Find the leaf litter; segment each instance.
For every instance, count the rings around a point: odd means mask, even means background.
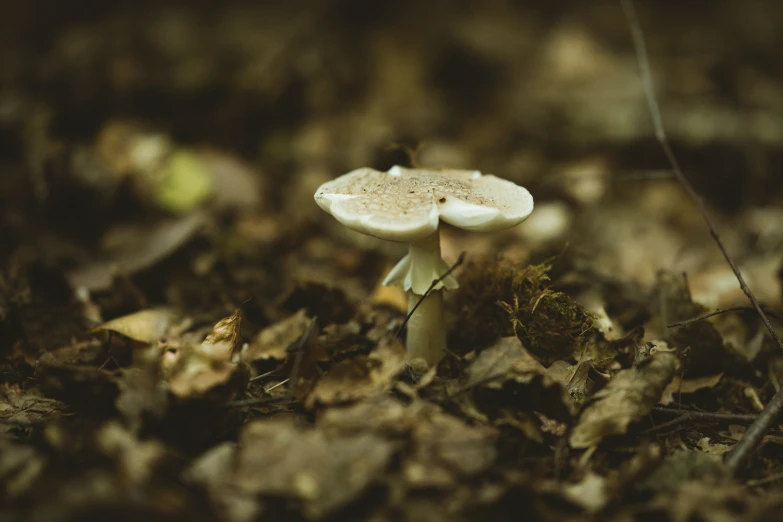
[[[781,426],[774,422],[742,471],[729,480],[722,465],[779,388],[783,373],[777,348],[716,253],[698,213],[655,155],[621,6],[530,9],[503,2],[446,11],[405,1],[379,18],[360,6],[310,1],[283,7],[220,5],[208,13],[198,6],[111,8],[77,25],[67,16],[47,27],[57,45],[35,47],[16,30],[3,31],[16,65],[0,100],[0,159],[0,350],[0,518],[18,520],[136,519],[175,520],[638,520],[775,520],[783,510]],[[726,244],[775,327],[780,328],[781,248],[778,165],[780,82],[760,41],[778,41],[773,22],[781,9],[715,3],[708,10],[714,25],[677,6],[639,6],[663,84],[661,107],[694,184],[714,214]],[[529,187],[537,210],[520,228],[482,238],[443,226],[443,255],[451,262],[468,252],[458,271],[461,287],[446,296],[449,353],[435,369],[410,367],[404,348],[405,295],[378,283],[405,248],[340,231],[321,218],[311,198],[316,186],[359,165],[385,169],[393,166],[480,168]],[[10,9],[7,23],[40,24],[23,3]],[[738,70],[736,52],[755,56]],[[343,23],[348,8],[362,23]]]

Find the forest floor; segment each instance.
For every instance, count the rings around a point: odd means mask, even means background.
[[[654,135],[627,21],[618,2],[446,2],[322,0],[166,3],[39,0],[7,6],[0,20],[0,520],[294,521],[589,520],[768,521],[783,519],[783,425],[774,424],[742,468],[728,479],[722,462],[783,381],[783,356],[745,297],[695,204],[675,177]],[[783,68],[783,3],[741,4],[727,0],[705,3],[639,2],[663,122],[685,174],[707,204],[726,247],[777,330],[783,329]],[[461,286],[445,295],[448,354],[435,369],[407,364],[403,326],[408,306],[403,289],[380,285],[407,246],[348,231],[316,205],[312,196],[319,185],[360,166],[386,170],[394,165],[482,170],[525,186],[535,198],[535,211],[521,226],[489,234],[441,226],[442,254]]]

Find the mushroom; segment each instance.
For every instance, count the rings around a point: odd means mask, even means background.
[[[512,227],[524,220],[533,211],[533,198],[526,189],[507,180],[469,170],[449,170],[411,169],[394,166],[387,173],[368,168],[360,168],[321,185],[313,196],[318,205],[348,228],[386,240],[409,243],[409,252],[390,272],[382,284],[400,283],[408,294],[409,312],[413,311],[407,326],[407,347],[409,360],[422,358],[431,366],[442,358],[446,348],[442,290],[458,288],[457,280],[450,274],[442,278],[449,268],[441,257],[438,225],[441,220],[461,229],[481,231],[496,231]],[[432,284],[441,278],[430,293],[422,300]]]

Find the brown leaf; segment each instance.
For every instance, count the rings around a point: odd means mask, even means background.
[[[417,415],[426,404],[422,402],[415,402],[411,404],[404,404],[399,400],[387,395],[383,395],[348,406],[323,409],[318,425],[324,429],[344,433],[356,433],[370,431],[385,434],[398,435],[409,432],[417,421]]]
[[[121,271],[130,275],[150,267],[172,254],[187,243],[201,228],[205,222],[205,215],[200,213],[192,213],[180,219],[158,223],[151,230],[148,226],[124,230],[122,246],[106,257],[81,266],[67,273],[67,277],[72,287],[85,287],[91,290],[102,290],[110,287],[116,272]]]
[[[571,433],[570,444],[573,448],[586,448],[596,446],[607,436],[624,434],[631,423],[640,419],[649,413],[654,405],[658,402],[665,387],[671,380],[678,365],[678,357],[673,353],[663,346],[652,348],[651,355],[633,368],[622,370],[615,375],[604,388],[598,391],[583,411],[579,421]]]
[[[554,381],[563,386],[570,400],[569,404],[575,413],[582,406],[593,387],[593,383],[589,376],[589,372],[591,368],[590,363],[583,362],[572,365],[565,361],[556,361],[546,370],[546,374]]]
[[[494,461],[496,457],[494,442],[498,432],[489,426],[470,426],[460,419],[443,411],[432,405],[428,405],[419,411],[411,434],[416,447],[403,466],[403,473],[408,484],[414,487],[447,487],[456,483],[459,479],[476,475],[487,469]]]
[[[364,434],[328,437],[322,431],[298,426],[292,419],[270,419],[248,423],[240,436],[240,449],[235,479],[238,486],[244,491],[301,500],[304,513],[309,518],[317,518],[334,511],[355,499],[374,482],[380,479],[393,454],[395,444],[374,434]]]
[[[310,321],[305,309],[301,309],[297,313],[262,330],[252,341],[242,355],[242,359],[246,362],[250,362],[267,359],[282,360],[286,359],[288,355],[288,348],[303,335]]]
[[[238,348],[241,342],[241,338],[239,334],[241,319],[241,313],[240,309],[236,309],[232,315],[220,320],[213,328],[201,344],[201,350],[215,359],[221,359],[230,360],[232,355]]]
[[[522,345],[521,341],[515,336],[503,337],[493,346],[481,352],[465,372],[466,377],[463,388],[467,389],[486,384],[502,378],[504,380],[512,377],[530,380],[537,375],[544,375],[546,370]]]
[[[609,501],[610,497],[607,478],[589,471],[577,482],[565,484],[563,487],[563,494],[568,500],[581,507],[589,513],[596,513],[603,509]]]
[[[166,334],[177,319],[177,315],[170,309],[152,309],[142,310],[110,320],[95,328],[94,331],[112,331],[139,342],[150,344],[155,342]]]
[[[4,504],[26,493],[39,477],[46,466],[45,456],[32,446],[11,444],[13,443],[0,437],[0,482],[2,489]]]
[[[165,384],[160,378],[160,373],[156,364],[147,364],[140,368],[133,368],[123,369],[117,381],[119,394],[115,401],[116,408],[123,416],[133,430],[140,428],[146,415],[162,418],[166,411],[168,404],[168,398]]]
[[[144,485],[150,479],[155,466],[165,456],[165,446],[157,440],[139,440],[126,428],[119,423],[115,421],[106,424],[98,431],[96,441],[100,450],[106,455],[115,459],[118,463],[123,474],[123,478],[136,485]]]
[[[181,398],[185,398],[202,396],[212,389],[229,382],[239,366],[232,361],[232,354],[235,350],[240,340],[239,333],[240,311],[236,310],[232,315],[219,321],[201,344],[197,345],[186,341],[170,359],[161,359],[161,363],[166,369],[170,363],[172,367],[168,373],[169,390],[175,395]]]
[[[28,428],[42,422],[58,414],[61,410],[63,405],[59,401],[42,396],[36,389],[23,390],[16,384],[0,384],[0,433],[8,432],[16,428]]]
[[[113,401],[116,394],[116,377],[114,373],[99,366],[106,361],[107,356],[101,343],[95,340],[72,343],[42,355],[35,370],[35,375],[39,382],[42,390],[55,389],[73,394],[67,399],[70,404],[74,401],[90,403],[93,409],[98,404]]]
[[[672,380],[666,387],[663,392],[659,404],[668,405],[675,401],[675,395],[684,394],[690,394],[700,390],[715,387],[723,377],[724,373],[720,373],[715,375],[711,375],[690,379],[681,380],[680,376],[675,376]]]
[[[244,491],[234,484],[234,475],[237,459],[237,447],[235,443],[225,442],[212,448],[192,462],[190,466],[183,472],[182,477],[187,482],[198,484],[206,489],[210,499],[218,509],[222,518],[231,522],[250,522],[258,519],[260,512],[260,506],[255,494]]]
[[[395,338],[386,336],[368,356],[361,355],[339,362],[322,378],[317,382],[306,401],[306,407],[312,407],[318,404],[334,404],[340,402],[352,401],[388,392],[392,387],[397,376],[404,371],[406,363],[406,348]]]
[[[196,348],[183,347],[181,363],[172,373],[168,380],[170,392],[181,398],[197,397],[202,396],[212,389],[229,381],[236,370],[236,365],[225,361],[216,361],[201,352]]]

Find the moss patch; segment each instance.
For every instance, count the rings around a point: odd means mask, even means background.
[[[464,353],[487,346],[501,336],[516,335],[529,350],[545,362],[569,357],[576,352],[580,351],[586,341],[584,334],[592,328],[592,319],[578,304],[565,294],[552,289],[548,273],[551,268],[549,264],[525,265],[498,256],[469,262],[460,276],[460,288],[454,292],[452,303],[455,321],[451,328],[450,347],[457,353]]]

